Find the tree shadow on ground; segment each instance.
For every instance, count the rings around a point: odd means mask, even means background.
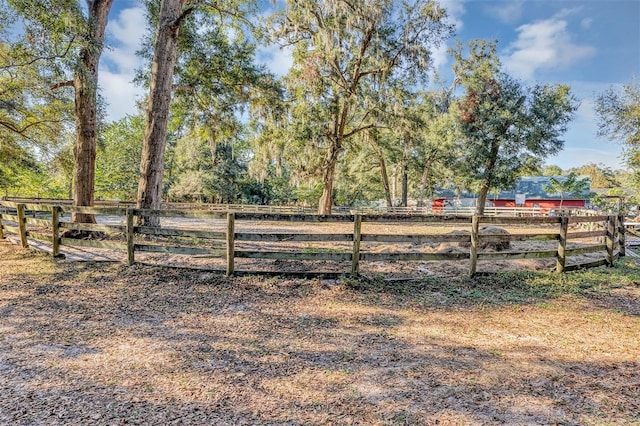
[[[374,287],[370,282],[328,286],[319,281],[256,277],[228,278],[212,273],[141,266],[74,264],[68,271],[64,268],[22,279],[19,274],[3,275],[0,290],[0,373],[0,422],[16,424],[120,423],[263,424],[567,424],[637,423],[640,368],[637,358],[637,341],[628,334],[638,330],[633,306],[619,305],[618,289],[602,287],[601,275],[566,278],[545,289],[545,274],[441,282],[429,280],[400,287]],[[592,330],[580,331],[577,317],[559,321],[564,305],[554,303],[569,296],[588,311],[580,315],[600,314],[604,319],[582,319],[597,331],[616,314],[615,345],[592,346]],[[611,295],[601,307],[592,294]]]

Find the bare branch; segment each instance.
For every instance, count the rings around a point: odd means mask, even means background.
[[[53,90],[57,89],[61,87],[75,87],[74,81],[73,80],[69,80],[69,81],[62,82],[54,84],[55,85],[50,86],[50,89]]]
[[[39,61],[49,61],[66,57],[71,49],[77,36],[74,35],[69,41],[66,46],[63,52],[47,56],[35,57],[28,61],[24,62],[11,64],[0,67],[0,69],[5,69],[18,68],[28,66],[33,64]],[[4,60],[4,54],[3,57]]]
[[[375,124],[368,124],[368,125],[354,129],[348,133],[347,132],[344,136],[344,140],[356,134],[369,129],[375,128],[379,127]]]
[[[194,7],[190,7],[185,9],[182,13],[174,22],[171,27],[173,31],[177,31],[180,27],[186,18],[194,12],[196,8]]]

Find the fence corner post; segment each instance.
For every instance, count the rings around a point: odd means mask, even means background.
[[[361,214],[354,214],[354,226],[353,243],[352,264],[351,273],[356,276],[359,272],[360,251],[361,237],[361,230],[362,218]]]
[[[235,213],[230,211],[227,215],[227,222],[226,245],[226,251],[227,263],[226,272],[227,276],[233,276],[235,269],[234,270],[235,242]]]
[[[478,252],[479,242],[479,218],[475,213],[472,217],[470,239],[470,266],[469,277],[472,278],[476,275],[477,269]]]
[[[17,204],[17,210],[18,222],[20,237],[21,245],[24,249],[28,247],[27,234],[26,226],[25,209],[25,204]]]
[[[59,233],[60,227],[59,218],[60,210],[60,206],[54,205],[52,208],[52,214],[51,219],[52,223],[52,256],[55,258],[60,257],[60,231]]]
[[[606,241],[606,249],[607,253],[606,260],[609,267],[614,267],[614,258],[615,236],[615,232],[616,216],[609,215],[607,220]]]
[[[618,218],[618,234],[619,256],[622,257],[626,257],[626,246],[625,248],[626,240],[626,229],[624,223],[624,215],[619,213]]]
[[[130,266],[135,262],[135,252],[134,229],[134,209],[130,207],[126,211],[126,231],[127,253],[127,265]]]
[[[568,232],[569,216],[561,216],[560,229],[558,240],[556,272],[563,273],[565,269],[566,263],[566,256],[567,236]]]

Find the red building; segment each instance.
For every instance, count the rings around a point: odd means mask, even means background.
[[[503,191],[496,195],[491,193],[487,198],[487,207],[522,207],[548,209],[550,210],[588,208],[590,191],[578,194],[551,194],[544,190],[549,184],[550,177],[546,176],[532,176],[519,179],[514,189],[510,191]],[[432,201],[432,207],[436,212],[448,207],[472,207],[476,206],[477,195],[466,193],[456,194],[448,190],[436,191],[437,194]],[[561,181],[566,176],[556,176],[555,178]]]

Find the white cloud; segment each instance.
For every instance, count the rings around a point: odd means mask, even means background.
[[[521,26],[517,28],[518,38],[507,47],[507,54],[503,62],[508,71],[518,77],[525,79],[531,79],[537,70],[544,69],[565,68],[584,58],[591,56],[596,51],[592,46],[574,44],[567,28],[567,21],[556,17],[552,18]],[[561,15],[564,16],[572,11],[567,10]]]
[[[467,0],[440,0],[440,5],[447,10],[448,17],[447,22],[451,24],[454,24],[457,30],[461,30],[463,26],[463,22],[461,19],[462,15],[464,15],[465,9],[464,5]]]
[[[522,10],[524,2],[523,0],[512,0],[508,2],[501,2],[495,5],[489,6],[486,8],[487,12],[493,16],[498,20],[503,23],[508,24],[513,24],[521,20],[522,14]]]
[[[581,7],[565,8],[562,9],[554,15],[555,20],[556,19],[560,19],[568,17],[577,13],[584,9],[580,6]]]
[[[136,101],[144,95],[144,89],[134,85],[133,80],[135,71],[141,64],[140,58],[136,56],[136,51],[139,50],[141,41],[147,26],[144,9],[140,7],[122,9],[115,19],[110,20],[107,26],[107,36],[110,47],[103,52],[99,73],[99,81],[103,96],[108,105],[106,109],[108,120],[117,120],[128,114],[133,114],[137,112]]]
[[[269,70],[279,77],[283,76],[288,73],[289,70],[293,64],[292,47],[284,47],[282,48],[277,45],[271,45],[269,46],[259,48],[257,52],[257,61],[266,65]]]
[[[584,18],[581,22],[581,28],[585,29],[585,30],[590,28],[593,22],[593,19],[591,18]]]
[[[120,73],[115,73],[105,70],[101,70],[99,78],[103,96],[108,104],[106,110],[108,120],[113,121],[117,120],[128,114],[136,114],[138,110],[136,103],[144,96],[145,92],[142,88],[135,86],[131,83],[131,75]]]

